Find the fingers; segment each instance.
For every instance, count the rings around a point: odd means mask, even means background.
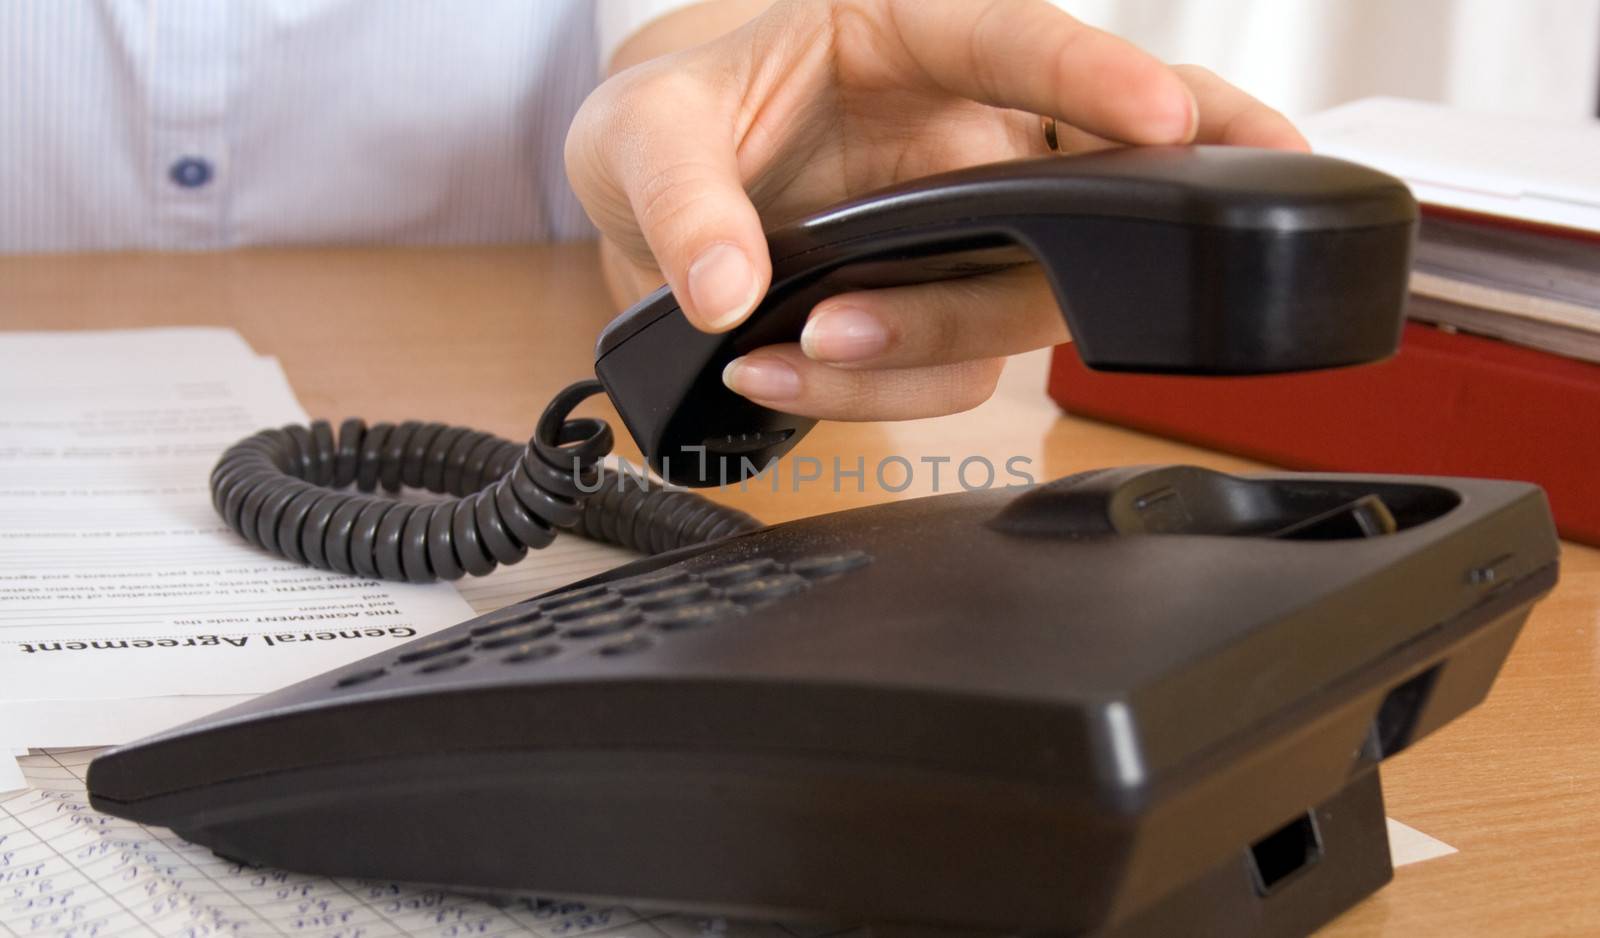
[[[1173,66],[1173,71],[1188,85],[1198,102],[1200,120],[1195,142],[1307,151],[1310,145],[1286,117],[1203,67],[1188,65]]]
[[[727,387],[758,403],[788,413],[837,420],[893,420],[937,416],[969,409],[991,396],[1005,355],[1066,341],[1068,332],[1047,280],[1035,264],[1000,273],[938,283],[842,294],[823,301],[813,310],[799,344],[763,348],[732,362],[722,376]]]
[[[1000,357],[1067,341],[1068,335],[1063,316],[1041,268],[1032,264],[1002,273],[945,282],[842,294],[822,301],[812,312],[799,341],[804,354],[813,361],[853,368],[902,368],[955,363],[968,360]]]
[[[1197,126],[1196,103],[1187,86],[1169,67],[1126,41],[1078,21],[1044,0],[886,0],[887,8],[907,52],[930,81],[949,92],[995,106],[1051,115],[1099,136],[1126,143],[1168,144],[1189,142]]]
[[[938,283],[841,294],[823,301],[812,312],[799,344],[763,348],[732,362],[723,373],[725,385],[753,401],[788,413],[837,420],[897,420],[943,415],[969,409],[991,396],[1005,355],[1066,341],[1067,331],[1048,282],[1036,264],[1000,273]]]
[[[772,271],[760,218],[744,188],[736,161],[733,119],[707,83],[677,70],[625,74],[611,81],[623,85],[592,96],[578,115],[568,136],[566,159],[572,183],[602,231],[627,232],[633,224],[687,316],[699,328],[717,333],[733,327],[746,317],[766,291]],[[611,219],[592,206],[610,206],[619,216]]]
[[[1203,67],[1179,64],[1172,69],[1190,88],[1197,101],[1199,120],[1194,142],[1305,151],[1310,149],[1308,143],[1287,117]],[[1118,146],[1116,142],[1064,123],[1057,123],[1057,134],[1062,152],[1075,153],[1088,152]]]
[[[723,381],[731,389],[760,404],[786,413],[835,420],[902,420],[944,415],[970,409],[988,399],[993,393],[1003,365],[1002,359],[988,359],[925,367],[884,370],[856,370],[839,368],[809,360],[796,344],[767,347],[735,360],[724,370]]]

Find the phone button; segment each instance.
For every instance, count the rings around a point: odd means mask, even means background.
[[[481,637],[537,619],[542,614],[538,609],[525,605],[519,605],[494,613],[469,630],[472,635]]]
[[[335,686],[339,688],[349,687],[369,682],[387,674],[386,669],[376,668],[353,673],[340,679]]]
[[[597,650],[599,655],[613,657],[628,655],[649,649],[654,643],[648,636],[637,635],[604,646]]]
[[[788,570],[814,580],[838,574],[864,566],[872,561],[871,555],[859,550],[853,550],[839,553],[815,556],[794,561],[788,564]]]
[[[803,577],[790,573],[779,573],[747,581],[727,589],[724,594],[727,598],[743,603],[754,603],[772,600],[795,594],[809,588],[811,583]]]
[[[402,653],[397,659],[401,663],[411,663],[441,656],[465,647],[469,644],[470,639],[466,636],[437,639],[423,644]]]
[[[579,619],[598,613],[618,608],[624,603],[621,597],[610,593],[604,593],[564,605],[548,613],[548,617],[557,621],[567,621]]]
[[[652,614],[649,619],[655,627],[666,632],[686,630],[711,624],[719,619],[730,617],[743,613],[742,607],[726,600],[712,600],[673,607]]]
[[[546,643],[542,644],[529,645],[519,648],[502,659],[503,663],[514,664],[532,663],[554,657],[561,649],[559,645],[554,643]]]
[[[775,572],[779,569],[777,563],[769,558],[760,558],[716,568],[705,572],[701,575],[706,581],[720,587],[724,587]]]
[[[535,640],[549,636],[555,632],[555,626],[547,623],[534,622],[508,628],[479,640],[478,647],[486,650],[502,648]]]
[[[582,639],[612,634],[626,630],[643,619],[637,611],[630,609],[619,609],[611,611],[604,612],[571,622],[562,635],[567,638]]]
[[[452,670],[468,663],[472,659],[467,655],[458,655],[453,657],[441,659],[425,665],[418,669],[418,673],[429,674]]]
[[[616,590],[626,596],[636,596],[655,592],[683,584],[690,580],[690,574],[680,569],[669,569],[669,570],[646,574],[613,584]]]
[[[651,593],[639,599],[639,605],[645,610],[657,610],[685,604],[708,598],[711,592],[710,587],[703,583],[689,582],[681,585]]]

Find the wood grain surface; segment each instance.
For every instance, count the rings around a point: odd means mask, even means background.
[[[0,258],[0,329],[77,329],[189,324],[232,326],[260,353],[279,356],[306,410],[321,417],[416,418],[469,424],[514,438],[525,437],[552,391],[591,372],[593,339],[610,314],[590,244],[452,249],[298,249],[199,254],[130,254]],[[1485,705],[1384,765],[1389,814],[1460,849],[1458,854],[1399,869],[1393,883],[1325,929],[1329,936],[1600,935],[1600,585],[1600,551],[1565,544],[1561,585],[1535,612]],[[864,492],[849,478],[839,492],[826,482],[766,484],[716,495],[772,522],[933,491],[930,458],[946,457],[938,487],[951,490],[955,464],[974,455],[1000,465],[1015,457],[1039,480],[1105,465],[1185,461],[1231,471],[1254,467],[1245,461],[1060,414],[1043,393],[1045,357],[1036,353],[1013,361],[994,400],[964,415],[896,424],[826,424],[805,441],[803,452],[851,469],[859,457],[869,469]],[[873,482],[871,468],[891,454],[919,467],[909,488],[891,493]]]

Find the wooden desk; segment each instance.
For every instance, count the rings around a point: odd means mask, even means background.
[[[0,327],[11,329],[109,328],[169,324],[222,324],[238,329],[257,351],[279,356],[305,408],[323,417],[416,418],[466,423],[514,438],[525,437],[551,392],[590,372],[593,337],[609,315],[589,245],[532,248],[306,250],[190,255],[120,255],[50,258],[0,258]],[[1567,545],[1561,587],[1536,610],[1488,701],[1473,713],[1391,761],[1382,769],[1390,814],[1461,849],[1458,854],[1398,870],[1393,884],[1327,928],[1328,936],[1598,935],[1600,919],[1600,551]],[[824,425],[806,442],[806,453],[875,463],[881,456],[928,457],[1026,457],[1039,480],[1103,465],[1184,461],[1231,471],[1252,468],[1249,462],[1062,415],[1042,393],[1044,357],[1033,354],[1014,363],[994,400],[966,415],[892,425]],[[931,491],[930,474],[918,471],[916,484],[900,494],[809,485],[798,492],[760,488],[721,495],[770,522]]]

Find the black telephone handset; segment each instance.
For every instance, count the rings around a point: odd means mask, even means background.
[[[726,334],[709,335],[692,328],[665,287],[617,318],[603,333],[596,349],[596,372],[652,467],[670,482],[693,486],[736,482],[784,454],[812,427],[812,420],[762,408],[721,385],[722,365],[763,345],[797,341],[809,310],[824,297],[848,290],[948,279],[1025,261],[1042,264],[1083,361],[1095,369],[1225,375],[1286,372],[1371,362],[1395,352],[1417,215],[1412,195],[1398,179],[1356,164],[1313,155],[1230,147],[1195,146],[1127,149],[975,167],[884,190],[811,216],[769,234],[773,271],[771,290],[745,324]]]
[[[574,488],[610,444],[605,425],[565,415],[593,386],[576,386],[552,404],[528,448],[431,425],[268,430],[228,452],[213,477],[219,509],[241,534],[315,564],[429,579],[516,558],[556,524],[669,551],[479,618],[96,758],[88,774],[92,805],[115,815],[164,826],[241,862],[485,892],[586,897],[738,915],[823,916],[894,932],[1094,936],[1303,935],[1388,881],[1390,872],[1377,765],[1482,699],[1533,603],[1555,583],[1558,546],[1542,492],[1528,484],[1465,479],[1277,474],[1239,477],[1183,466],[1091,471],[1025,490],[963,492],[826,515],[762,529],[680,490],[652,493],[648,505],[606,492],[582,501]],[[1045,265],[1084,358],[1097,367],[1232,375],[1353,364],[1390,354],[1398,332],[1415,207],[1399,182],[1350,164],[1303,155],[1193,148],[1119,152],[979,168],[870,196],[773,233],[773,293],[746,325],[723,337],[694,332],[663,292],[624,315],[601,338],[597,370],[647,457],[668,479],[697,485],[754,471],[795,443],[810,423],[753,406],[720,387],[721,364],[754,346],[795,338],[812,303],[832,290],[960,276],[1016,261],[1017,245]],[[460,497],[420,507],[320,489],[319,485],[421,484]]]

